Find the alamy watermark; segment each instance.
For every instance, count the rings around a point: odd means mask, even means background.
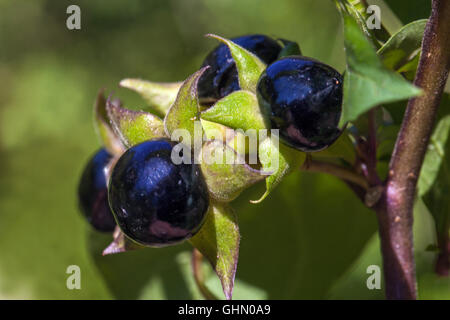
[[[381,270],[379,266],[377,265],[369,265],[366,270],[366,273],[371,275],[367,278],[366,283],[366,285],[369,290],[381,289]]]
[[[66,270],[66,274],[70,274],[69,275],[66,281],[66,285],[67,289],[72,290],[76,289],[79,290],[81,289],[81,270],[79,266],[77,265],[69,265]]]
[[[67,7],[66,12],[69,15],[66,20],[66,27],[70,30],[80,30],[81,28],[81,10],[79,6],[77,5],[71,5]]]
[[[381,10],[379,6],[377,5],[369,5],[366,10],[366,13],[369,15],[366,21],[367,28],[371,30],[376,29],[381,29]]]

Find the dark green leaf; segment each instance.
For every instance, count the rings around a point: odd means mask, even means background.
[[[284,45],[278,56],[278,58],[295,55],[302,55],[301,50],[297,42],[295,42],[283,39],[279,39],[283,44]]]
[[[414,80],[418,66],[420,59],[420,52],[417,52],[417,53],[413,58],[398,69],[397,72],[398,72],[404,76],[407,80],[412,81]]]
[[[232,297],[233,288],[238,259],[240,238],[239,229],[237,222],[237,218],[232,208],[226,204],[212,201],[204,224],[198,233],[194,237],[189,240],[191,244],[203,254],[209,261],[216,272],[222,284],[224,294],[229,301]]]
[[[119,136],[122,142],[127,148],[150,139],[157,138],[165,136],[164,128],[162,120],[155,116],[147,112],[129,110],[121,107],[117,104],[109,100],[107,102],[107,109],[108,115],[115,133]]]
[[[441,169],[445,169],[446,164],[445,160],[450,153],[450,149],[446,146],[449,144],[450,124],[450,114],[441,118],[438,122],[431,138],[425,158],[422,167],[418,184],[419,197],[427,193],[433,185]],[[444,176],[444,178],[450,182],[450,176]]]
[[[450,230],[450,200],[449,196],[450,192],[450,141],[449,137],[450,133],[450,115],[446,109],[447,114],[440,119],[432,135],[422,168],[418,184],[418,193],[423,196],[423,199],[434,219],[436,231],[438,238],[438,242],[446,247],[448,239],[448,234]]]
[[[417,55],[418,51],[421,47],[423,34],[427,20],[423,19],[412,22],[404,26],[396,33],[378,50],[378,54],[386,67],[392,70],[397,70],[410,61],[413,55]]]
[[[351,121],[357,119],[359,115],[382,103],[391,102],[406,99],[420,94],[420,90],[408,82],[398,74],[387,69],[379,59],[373,47],[369,41],[360,30],[357,24],[351,17],[344,15],[344,27],[345,45],[347,56],[347,68],[344,80],[344,94],[342,122]]]

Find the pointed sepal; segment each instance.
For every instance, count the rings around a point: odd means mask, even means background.
[[[126,109],[108,99],[107,104],[107,111],[110,122],[115,133],[126,147],[130,147],[139,143],[155,138],[165,137],[164,126],[162,120],[156,116],[144,111],[137,111]]]
[[[126,88],[130,89],[140,94],[143,99],[148,103],[151,108],[157,112],[159,116],[164,116],[168,110],[175,100],[182,82],[162,83],[148,81],[139,79],[134,79],[130,78],[128,79],[124,79],[120,82],[120,86]]]
[[[109,153],[114,155],[118,155],[122,153],[125,148],[120,139],[116,134],[110,123],[107,113],[106,108],[107,101],[104,95],[103,89],[98,94],[94,106],[94,119],[96,131],[102,143]],[[121,103],[117,100],[111,103],[118,105]]]
[[[183,140],[189,138],[191,141],[187,145],[193,146],[195,142],[194,139],[202,139],[202,134],[200,131],[200,136],[196,129],[196,123],[199,123],[201,128],[200,118],[199,115],[200,109],[197,91],[197,85],[199,80],[203,73],[208,67],[204,67],[185,80],[182,85],[174,102],[165,116],[164,123],[166,134],[174,139],[176,138],[180,138],[179,135],[183,137]],[[181,130],[183,130],[188,136],[186,137]],[[172,137],[173,133],[177,135],[177,137]],[[175,131],[178,130],[179,134]]]
[[[268,115],[260,108],[255,94],[251,92],[243,90],[239,90],[230,94],[218,101],[210,108],[205,111],[201,114],[202,119],[218,123],[234,129],[241,129],[244,131],[251,129],[257,130],[270,128],[270,123]]]
[[[258,149],[259,159],[262,165],[264,172],[272,172],[266,179],[266,191],[260,199],[249,201],[252,203],[259,203],[263,201],[281,181],[284,177],[290,173],[295,169],[299,169],[305,160],[306,158],[306,153],[290,148],[279,142],[279,137],[275,134],[272,135],[261,141]]]
[[[188,241],[206,257],[211,264],[221,282],[226,299],[231,300],[238,260],[240,237],[236,214],[228,204],[211,201],[205,223],[197,234]]]
[[[246,188],[262,180],[267,176],[262,171],[252,168],[246,161],[245,157],[239,154],[234,150],[219,140],[211,140],[203,144],[201,155],[202,153],[201,169],[209,190],[211,196],[218,201],[228,202],[233,200]],[[255,164],[257,163],[257,156],[253,159]]]
[[[257,56],[238,45],[233,42],[232,41],[213,34],[208,34],[205,36],[217,39],[227,45],[235,62],[238,71],[238,75],[239,83],[241,89],[250,91],[256,94],[256,88],[258,80],[260,76],[266,67],[265,63],[260,60]]]

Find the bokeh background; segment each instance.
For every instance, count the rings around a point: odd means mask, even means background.
[[[345,64],[340,19],[331,0],[128,0],[68,1],[32,0],[0,0],[0,299],[7,299],[185,299],[201,298],[192,278],[190,264],[190,246],[186,244],[162,249],[149,249],[104,257],[100,254],[112,237],[92,231],[77,210],[76,188],[79,176],[87,160],[100,145],[93,127],[92,106],[98,90],[103,88],[121,98],[128,108],[145,108],[144,102],[134,93],[118,87],[118,82],[124,77],[139,77],[155,81],[175,81],[184,79],[198,69],[207,52],[218,43],[202,36],[209,32],[229,37],[257,32],[298,41],[304,54],[323,61],[342,71]],[[383,290],[367,290],[367,265],[381,265],[374,213],[365,209],[341,181],[325,175],[296,173],[291,176],[262,204],[250,205],[247,199],[255,199],[263,192],[261,185],[247,191],[234,204],[239,216],[242,239],[234,298],[310,299],[344,298],[379,299],[384,297]],[[438,279],[432,272],[433,253],[425,250],[434,240],[432,221],[425,207],[417,203],[415,229],[420,298],[450,298],[449,279]],[[391,2],[393,13],[380,0],[383,21],[392,31],[411,20],[429,16],[429,1],[395,1]],[[66,28],[66,9],[71,3],[81,6],[81,30],[71,31]],[[81,290],[68,290],[66,268],[74,264],[81,267]],[[208,286],[220,296],[220,284],[206,264]]]

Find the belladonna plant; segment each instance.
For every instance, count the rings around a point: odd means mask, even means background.
[[[448,276],[449,267],[450,187],[450,143],[448,139],[450,128],[449,96],[443,92],[450,66],[450,1],[432,0],[431,18],[408,23],[392,36],[384,27],[373,31],[365,25],[367,7],[365,1],[335,0],[342,18],[347,66],[341,73],[302,52],[295,42],[258,35],[250,35],[229,40],[216,35],[207,35],[221,43],[207,57],[201,68],[182,82],[161,83],[135,79],[123,79],[119,85],[138,92],[150,107],[143,112],[123,108],[119,100],[99,94],[95,106],[96,127],[109,159],[105,166],[104,185],[95,189],[83,182],[85,189],[108,190],[108,201],[117,225],[112,242],[102,253],[111,254],[132,250],[173,245],[187,240],[193,247],[192,262],[194,279],[205,298],[216,298],[206,286],[200,265],[203,257],[209,261],[221,281],[225,297],[231,299],[238,261],[240,233],[232,202],[244,189],[265,180],[266,192],[258,199],[248,199],[253,203],[261,203],[285,177],[296,170],[331,174],[343,180],[359,199],[377,215],[387,299],[417,299],[412,227],[414,202],[420,198],[433,215],[437,237],[435,270],[439,275]],[[169,156],[177,144],[183,146],[183,156],[204,161],[204,154],[235,159],[230,162],[199,161],[194,164],[174,164]],[[242,132],[253,132],[247,138],[257,143],[255,149],[246,144]],[[87,217],[98,214],[88,205]],[[266,130],[279,129],[279,135]],[[396,142],[391,145],[384,143],[389,139]],[[176,135],[181,130],[188,136]],[[90,195],[82,195],[81,203]]]

